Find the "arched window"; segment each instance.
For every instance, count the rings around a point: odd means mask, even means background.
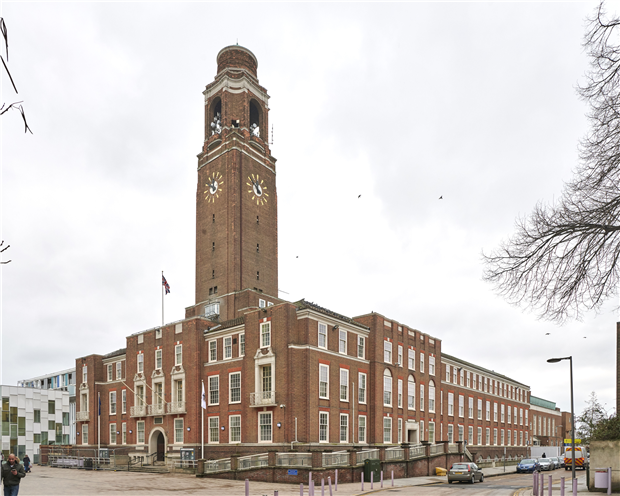
[[[210,115],[211,121],[209,125],[210,127],[210,135],[221,134],[221,124],[222,120],[221,109],[221,99],[218,97],[213,100],[211,104],[211,108]]]
[[[384,406],[392,406],[392,375],[389,369],[386,368],[384,372]]]
[[[428,395],[429,405],[429,412],[435,412],[435,384],[433,380],[431,380],[429,384],[429,391]]]
[[[415,390],[416,386],[415,381],[413,375],[409,375],[408,380],[408,409],[413,410],[415,410]]]
[[[250,101],[250,130],[251,134],[255,136],[260,137],[260,131],[262,124],[262,110],[259,104],[254,100]]]

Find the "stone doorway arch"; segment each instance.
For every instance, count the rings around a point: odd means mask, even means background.
[[[168,441],[164,429],[160,427],[156,427],[152,429],[149,438],[149,454],[157,453],[153,460],[154,461],[165,461],[165,455],[168,444]]]

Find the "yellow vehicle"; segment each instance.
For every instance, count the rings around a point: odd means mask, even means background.
[[[580,469],[586,470],[588,466],[587,456],[585,447],[575,446],[575,469],[582,468]],[[567,471],[572,469],[572,447],[566,447],[564,456],[565,470]]]

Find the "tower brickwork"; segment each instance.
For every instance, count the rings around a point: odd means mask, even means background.
[[[205,135],[203,148],[198,157],[198,176],[196,202],[196,304],[225,299],[227,295],[246,289],[252,289],[274,297],[278,297],[276,160],[271,154],[268,141],[268,95],[266,89],[259,85],[257,77],[257,58],[248,50],[239,46],[230,46],[221,50],[217,57],[218,71],[214,81],[208,85],[203,93],[205,98]],[[235,318],[234,305],[223,304],[221,319]]]

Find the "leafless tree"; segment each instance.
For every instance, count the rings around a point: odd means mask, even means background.
[[[4,39],[6,60],[0,53],[0,59],[16,94],[18,93],[15,83],[12,77],[7,64],[9,59],[8,50],[8,33],[4,19],[0,17],[0,32]],[[14,102],[9,104],[1,103],[0,108],[0,116],[12,109],[17,110],[20,114],[24,123],[25,128],[25,132],[32,132],[27,123],[24,110],[21,101],[19,102]]]
[[[560,199],[550,204],[539,202],[529,216],[516,220],[516,232],[497,249],[488,255],[483,254],[485,264],[484,279],[494,284],[497,292],[509,301],[532,309],[542,318],[561,323],[570,318],[579,319],[585,311],[597,311],[606,300],[617,293],[619,280],[620,237],[620,61],[619,18],[607,20],[602,1],[589,21],[583,45],[590,58],[590,65],[585,84],[578,88],[578,95],[588,103],[589,134],[580,142],[580,160],[570,182],[566,183]]]
[[[1,248],[4,243],[4,241],[3,239],[0,243],[0,254],[1,254],[7,250],[9,247],[10,249],[10,245],[5,246],[7,247]],[[11,260],[7,260],[9,261],[0,261],[0,265],[3,264],[7,264],[11,262]]]

